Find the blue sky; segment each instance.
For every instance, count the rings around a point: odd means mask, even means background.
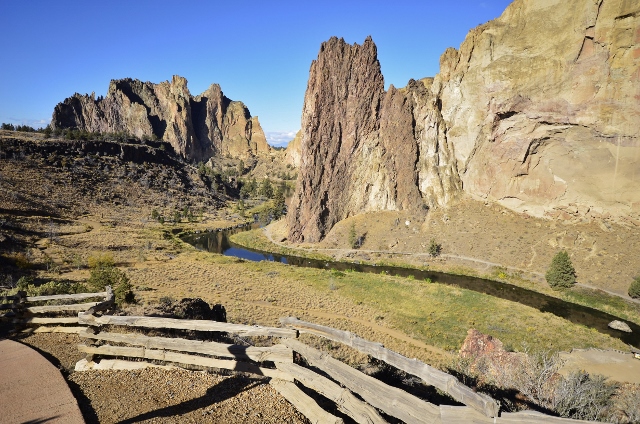
[[[300,125],[300,116],[310,63],[316,58],[321,43],[333,36],[343,37],[349,43],[361,43],[370,34],[376,44],[386,85],[404,86],[410,78],[416,79],[437,74],[440,54],[448,47],[458,47],[470,29],[500,15],[511,0],[392,1],[246,1],[242,2],[138,0],[120,1],[67,1],[1,0],[0,5],[0,45],[3,57],[0,66],[0,121],[37,127],[48,125],[54,105],[77,92],[105,95],[111,79],[130,77],[153,82],[169,81],[174,74],[186,77],[192,94],[198,95],[212,83],[218,83],[227,97],[244,102],[254,116],[258,116],[270,142],[278,145],[291,139]]]

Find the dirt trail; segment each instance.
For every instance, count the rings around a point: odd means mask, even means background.
[[[595,349],[580,349],[567,353],[563,352],[559,355],[566,362],[560,371],[561,374],[568,374],[572,372],[583,370],[593,374],[600,374],[619,382],[624,382],[640,384],[640,360],[634,358],[632,354],[610,350],[606,351]]]

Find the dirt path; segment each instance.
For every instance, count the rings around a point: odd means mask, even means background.
[[[619,382],[624,382],[640,384],[640,360],[634,358],[632,354],[609,350],[605,351],[596,349],[590,349],[584,350],[580,349],[568,353],[562,352],[560,355],[565,362],[559,373],[567,375],[568,373],[583,370],[593,374],[600,374]]]
[[[3,402],[1,422],[34,422],[69,423],[85,423],[76,401],[59,370],[51,363],[35,350],[15,341],[5,339],[0,341],[0,367],[2,371],[2,377],[0,381],[0,398]]]
[[[273,237],[271,226],[266,226],[262,230],[266,238],[272,243],[281,247],[302,252],[307,252],[311,251],[322,254],[332,253],[337,261],[346,256],[359,253],[374,254],[397,255],[413,258],[431,258],[430,253],[420,252],[397,251],[385,250],[355,249],[337,248],[322,248],[318,247],[308,248],[304,248],[276,241]],[[458,260],[461,260],[483,265],[487,267],[495,267],[517,272],[523,275],[533,277],[533,280],[544,280],[545,276],[543,273],[534,272],[521,268],[509,266],[472,257],[453,254],[441,254],[438,258]],[[592,285],[583,283],[576,283],[575,286],[604,292],[612,296],[615,296],[630,302],[640,304],[640,299],[634,299],[627,295],[621,294],[617,292]],[[531,246],[534,251],[534,256],[537,255],[535,251],[535,246]]]

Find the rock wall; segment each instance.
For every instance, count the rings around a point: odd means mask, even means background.
[[[640,212],[640,191],[638,187],[640,171],[640,3],[632,0],[516,0],[508,7],[501,17],[471,31],[457,52],[451,48],[442,56],[440,74],[436,76],[432,91],[440,98],[449,141],[455,146],[455,155],[465,191],[477,198],[495,201],[515,210],[538,216],[556,216],[575,211],[583,216],[609,215],[622,219]]]
[[[244,158],[270,150],[257,117],[252,117],[243,102],[232,101],[224,96],[219,85],[213,84],[203,93],[195,97],[190,95],[185,77],[174,76],[171,82],[167,81],[156,84],[132,79],[112,80],[106,97],[96,99],[95,95],[75,95],[58,104],[54,109],[51,125],[53,129],[75,128],[92,132],[125,132],[140,138],[146,137],[162,139],[171,143],[177,153],[189,160],[204,161],[215,155],[229,155],[233,157]]]
[[[322,44],[317,60],[312,62],[302,115],[300,176],[288,217],[291,241],[319,241],[336,222],[351,215],[372,210],[396,210],[445,205],[460,192],[532,215],[570,219],[608,218],[635,223],[640,213],[640,133],[640,4],[633,0],[515,0],[499,18],[472,30],[458,50],[450,48],[442,55],[439,75],[410,83],[405,88],[385,90],[374,43],[369,37],[362,45],[349,45],[335,37]]]

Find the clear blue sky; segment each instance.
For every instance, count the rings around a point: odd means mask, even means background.
[[[343,37],[349,43],[361,43],[370,34],[376,44],[386,85],[404,86],[410,78],[416,79],[437,74],[440,54],[448,47],[458,47],[471,28],[499,16],[512,0],[334,1],[186,1],[182,2],[158,0],[100,1],[1,0],[0,5],[0,82],[0,122],[31,125],[38,128],[49,123],[54,105],[77,92],[105,95],[110,80],[128,77],[154,82],[169,80],[175,74],[187,77],[191,94],[198,95],[212,83],[218,83],[227,97],[244,102],[254,116],[258,116],[270,142],[274,144],[290,139],[300,125],[300,116],[310,63],[316,58],[321,43],[333,36]]]

